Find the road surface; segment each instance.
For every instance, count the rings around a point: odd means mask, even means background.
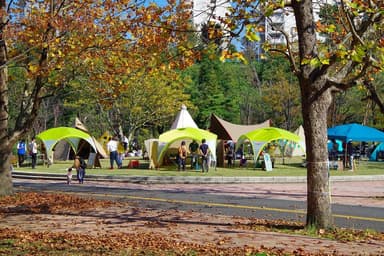
[[[46,191],[57,191],[75,193],[110,199],[129,201],[141,207],[163,209],[191,210],[216,214],[271,219],[278,219],[305,222],[306,212],[306,183],[280,184],[148,184],[114,183],[89,181],[81,184],[66,185],[64,181],[30,180],[14,179],[14,186],[17,191],[27,190]],[[333,182],[332,187],[332,209],[335,225],[339,227],[358,229],[372,229],[384,233],[384,181],[371,181],[367,182]]]

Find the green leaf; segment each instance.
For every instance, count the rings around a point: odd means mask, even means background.
[[[273,14],[274,10],[272,7],[268,7],[266,10],[264,15],[267,17],[271,16]]]
[[[320,66],[321,64],[320,60],[317,58],[312,58],[310,61],[310,65],[316,67]]]
[[[327,27],[327,32],[331,33],[336,31],[336,26],[332,24]]]
[[[246,35],[245,35],[248,40],[253,42],[258,41],[260,41],[260,37],[255,30],[254,26],[252,25],[247,25],[246,28]]]
[[[320,61],[321,64],[325,65],[329,65],[329,63],[330,63],[328,58],[321,58]]]

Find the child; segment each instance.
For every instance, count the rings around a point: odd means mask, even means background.
[[[67,173],[67,184],[71,184],[72,178],[72,168],[70,168],[72,167],[68,168]]]

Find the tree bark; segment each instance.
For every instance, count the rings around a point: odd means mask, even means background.
[[[7,50],[3,31],[7,21],[6,10],[6,0],[0,0],[0,12],[2,16],[0,18],[0,85],[0,195],[8,195],[13,193],[13,186],[10,168],[11,150],[8,133],[8,120],[9,116],[8,105],[8,72],[6,62],[7,64]]]
[[[312,89],[324,86],[324,80],[320,78],[319,80],[308,84],[301,82],[302,96],[302,110],[306,142],[307,168],[307,216],[306,225],[318,228],[330,228],[333,224],[331,206],[331,198],[329,182],[329,169],[328,162],[327,139],[327,111],[330,105],[332,97],[330,91],[323,92],[318,96]]]
[[[317,42],[313,12],[312,0],[293,0],[292,5],[295,15],[299,41],[299,58],[300,68],[296,73],[299,79],[301,94],[303,121],[306,140],[307,170],[307,226],[313,226],[317,228],[328,228],[333,224],[332,217],[330,200],[328,158],[327,145],[327,113],[332,101],[331,91],[327,84],[325,72],[318,67],[311,65],[310,60],[317,58]]]
[[[11,150],[3,149],[1,147],[0,152],[0,157],[1,155],[0,162],[0,196],[9,195],[10,195],[14,193],[13,187],[12,176],[10,169],[11,165],[10,164],[10,160],[12,155],[10,154]]]

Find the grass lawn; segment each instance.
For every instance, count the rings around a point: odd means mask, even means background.
[[[189,169],[184,172],[177,172],[177,166],[163,166],[157,170],[152,170],[148,169],[148,161],[135,158],[125,158],[123,162],[124,169],[119,169],[109,170],[109,159],[100,159],[102,168],[87,169],[87,174],[102,175],[114,175],[137,176],[226,176],[226,177],[241,176],[306,176],[306,168],[301,167],[302,160],[301,156],[296,158],[285,158],[283,165],[283,160],[278,158],[276,159],[273,171],[264,171],[260,168],[254,168],[254,164],[250,161],[247,167],[238,167],[238,163],[235,163],[237,167],[231,168],[225,168],[217,167],[215,171],[214,167],[207,173],[202,173],[198,171]],[[377,162],[364,160],[360,160],[355,171],[344,171],[330,170],[330,176],[356,175],[384,175],[384,162]],[[30,166],[16,167],[14,171],[50,173],[66,173],[66,169],[72,165],[73,161],[57,161],[52,165],[48,167],[43,165],[38,165],[33,171]],[[129,161],[134,159],[139,160],[140,164],[139,168],[127,168]]]

